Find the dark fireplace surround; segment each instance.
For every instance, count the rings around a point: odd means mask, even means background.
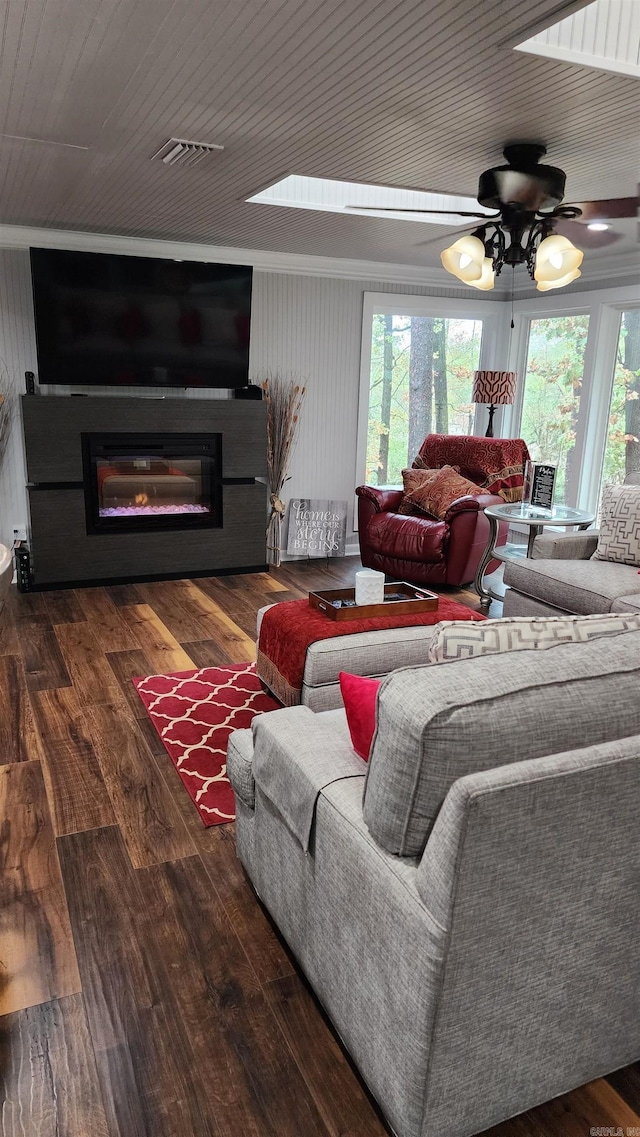
[[[87,533],[132,532],[193,528],[222,527],[222,438],[220,433],[203,434],[130,432],[110,433],[82,432],[83,472]]]
[[[30,514],[30,542],[34,588],[45,588],[260,571],[266,569],[266,405],[261,401],[103,396],[28,395],[21,398]]]

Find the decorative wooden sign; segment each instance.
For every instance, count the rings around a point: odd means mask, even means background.
[[[288,513],[288,529],[287,554],[291,555],[326,558],[344,556],[345,552],[347,509],[347,503],[343,501],[312,499],[293,499],[289,502]]]

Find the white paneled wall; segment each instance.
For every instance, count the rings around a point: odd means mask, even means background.
[[[270,274],[260,277],[253,297],[251,375],[255,380],[276,372],[297,377],[307,390],[300,423],[298,442],[291,469],[291,480],[285,487],[285,498],[306,497],[351,500],[354,488],[355,454],[362,297],[362,287],[358,282]]]
[[[364,291],[460,297],[456,290],[394,285],[383,282],[254,272],[250,373],[255,382],[270,374],[296,375],[307,387],[299,438],[285,497],[302,496],[342,499],[349,503],[348,541],[352,539],[352,514],[354,488],[362,309]],[[0,250],[0,352],[20,394],[24,391],[24,370],[37,370],[29,258],[28,250]],[[27,522],[24,461],[19,413],[17,406],[12,436],[0,475],[0,542],[11,543],[13,525]],[[133,395],[166,394],[196,398],[220,396],[220,392],[187,391],[128,387],[126,392]],[[113,394],[113,388],[42,388],[44,394],[84,390],[94,395]]]
[[[11,432],[0,473],[0,542],[11,545],[13,541],[13,526],[26,524],[28,517],[27,497],[25,488],[26,476],[18,395],[24,392],[24,374],[27,369],[37,372],[35,337],[29,254],[23,250],[0,250],[0,358],[5,366],[1,367],[11,384],[12,420]]]
[[[354,540],[352,514],[356,481],[356,447],[363,295],[365,291],[459,297],[457,290],[388,285],[381,281],[360,281],[287,275],[275,273],[258,273],[254,278],[250,372],[253,380],[258,381],[272,373],[295,376],[307,387],[297,446],[291,468],[291,479],[285,487],[284,498],[305,497],[346,500],[348,504],[347,544]]]

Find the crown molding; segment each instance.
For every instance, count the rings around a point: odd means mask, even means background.
[[[232,264],[248,264],[258,271],[318,277],[327,277],[426,287],[459,292],[461,296],[470,296],[470,289],[439,268],[424,266],[318,256],[282,252],[123,236],[108,234],[23,226],[0,225],[0,248],[10,249],[47,248]],[[582,282],[605,280],[621,284],[625,278],[640,274],[640,251],[621,256],[595,258],[583,264]],[[494,292],[478,294],[484,299],[503,300],[510,296],[510,283],[504,278]],[[514,296],[529,291],[532,285],[526,273],[515,279]]]
[[[0,225],[0,248],[13,249],[26,249],[33,247],[96,252],[232,264],[247,264],[260,271],[299,275],[369,280],[436,287],[457,287],[454,283],[444,280],[442,270],[423,266],[317,256],[244,248],[121,236],[109,234],[20,226]]]
[[[585,252],[585,259],[582,264],[581,277],[572,284],[555,293],[553,291],[543,294],[547,296],[558,295],[598,287],[598,282],[607,281],[610,288],[627,283],[633,283],[640,278],[640,250],[617,257],[612,256],[588,259],[589,251]],[[514,287],[514,295],[515,299],[533,295],[540,297],[540,293],[536,291],[535,283],[526,273],[521,275]]]
[[[582,264],[582,281],[608,280],[611,284],[622,283],[625,277],[640,276],[640,247],[632,252],[617,256],[606,256],[589,259],[589,250],[585,254],[585,260]]]

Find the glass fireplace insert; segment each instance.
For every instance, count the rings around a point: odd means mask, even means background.
[[[82,433],[83,476],[88,534],[210,527],[222,527],[222,494],[221,489],[222,441],[221,434],[137,433]]]

